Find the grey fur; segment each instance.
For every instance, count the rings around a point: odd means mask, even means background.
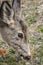
[[[17,52],[19,53],[19,55],[23,56],[24,57],[26,58],[29,59],[30,56],[30,48],[29,48],[28,40],[27,40],[27,26],[24,22],[19,16],[18,13],[15,12],[16,8],[19,8],[17,9],[17,12],[19,11],[18,9],[20,9],[21,8],[20,0],[13,0],[14,2],[12,6],[10,5],[10,6],[8,4],[6,4],[6,2],[4,3],[4,5],[0,8],[0,30],[1,30],[0,32],[1,32],[3,39],[8,43],[8,45],[12,46],[13,48],[16,49]],[[18,37],[18,33],[21,33],[23,35],[23,38]],[[11,13],[9,14],[9,13]],[[17,18],[15,19],[15,18]],[[11,7],[10,7],[11,6]],[[16,13],[16,14],[15,13]]]

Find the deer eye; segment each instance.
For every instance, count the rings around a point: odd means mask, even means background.
[[[18,37],[22,39],[23,37],[23,33],[18,33]]]

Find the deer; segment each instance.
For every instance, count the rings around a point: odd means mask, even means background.
[[[3,40],[10,46],[14,48],[17,52],[17,54],[18,52],[21,58],[21,55],[24,59],[29,60],[31,58],[31,54],[29,45],[28,40],[28,36],[27,31],[28,33],[28,27],[25,22],[20,16],[21,8],[21,0],[12,0],[12,4],[10,5],[8,1],[2,1],[2,3],[0,7],[0,30]]]

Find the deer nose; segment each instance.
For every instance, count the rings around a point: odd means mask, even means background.
[[[24,57],[24,59],[29,60],[31,59],[31,56],[28,56]]]
[[[23,33],[18,33],[18,37],[22,39],[23,37]]]

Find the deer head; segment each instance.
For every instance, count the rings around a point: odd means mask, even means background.
[[[0,9],[0,31],[4,40],[8,43],[7,44],[11,46],[15,49],[16,49],[16,50],[19,54],[20,56],[24,56],[22,57],[29,60],[31,55],[30,54],[30,50],[27,38],[27,26],[24,22],[20,17],[19,14],[20,16],[21,4],[21,0],[13,0],[12,5],[10,5],[7,1],[3,1],[1,6]]]

